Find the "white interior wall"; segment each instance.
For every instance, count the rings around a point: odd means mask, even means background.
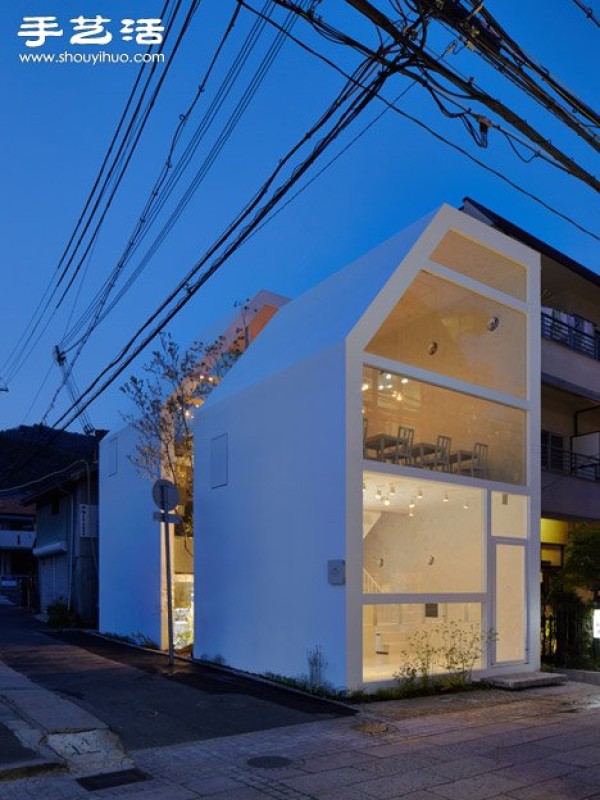
[[[127,456],[135,451],[136,433],[132,428],[126,427],[105,437],[100,444],[100,500],[101,512],[99,518],[99,631],[133,637],[145,637],[165,648],[167,645],[162,613],[161,572],[161,543],[159,523],[153,520],[153,514],[156,510],[151,497],[151,481],[140,476]]]
[[[345,586],[328,583],[328,560],[345,558],[345,385],[343,345],[336,345],[219,403],[201,409],[195,420],[196,468],[195,592],[196,604],[195,657],[223,658],[229,665],[258,673],[266,671],[298,677],[308,673],[307,651],[319,645],[328,664],[324,678],[335,686],[345,686]],[[210,441],[224,434],[228,437],[228,485],[211,489]]]
[[[483,590],[482,558],[483,531],[481,503],[476,501],[477,493],[471,492],[472,498],[466,511],[457,500],[430,508],[418,508],[414,517],[409,518],[406,513],[383,513],[364,541],[364,564],[367,571],[386,592],[426,593],[479,592]]]

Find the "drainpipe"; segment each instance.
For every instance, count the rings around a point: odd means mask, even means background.
[[[71,492],[69,496],[70,506],[68,540],[68,574],[67,597],[67,605],[69,612],[72,607],[72,588],[73,580],[74,558],[73,547],[74,549],[74,517],[75,511],[73,494]]]

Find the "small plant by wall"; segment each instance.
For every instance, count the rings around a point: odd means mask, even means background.
[[[491,629],[483,633],[475,623],[466,626],[455,621],[431,626],[428,630],[416,630],[408,637],[407,648],[400,653],[404,660],[394,677],[400,689],[407,695],[434,691],[438,689],[464,689],[471,681],[474,667],[492,641],[497,640],[497,633]]]
[[[77,613],[69,609],[66,601],[60,599],[48,605],[46,610],[47,616],[47,623],[50,627],[57,628],[62,628],[81,627],[82,623]]]
[[[320,645],[316,645],[307,651],[308,670],[308,684],[311,689],[319,689],[326,687],[325,673],[328,663],[325,658]]]

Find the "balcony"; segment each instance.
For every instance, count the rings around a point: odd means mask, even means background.
[[[582,454],[558,447],[542,446],[541,455],[541,466],[543,470],[567,476],[577,477],[590,481],[600,481],[600,457]]]
[[[593,323],[580,317],[551,309],[546,309],[541,316],[541,332],[543,338],[562,344],[579,353],[600,362],[600,338]]]

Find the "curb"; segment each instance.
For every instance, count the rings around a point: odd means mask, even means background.
[[[23,778],[46,773],[53,772],[66,771],[67,767],[61,760],[41,759],[32,759],[25,761],[18,761],[2,765],[0,765],[0,781],[18,778]]]

